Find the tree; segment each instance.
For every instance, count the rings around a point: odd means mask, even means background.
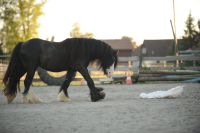
[[[196,31],[195,40],[197,43],[197,47],[199,47],[200,49],[200,18],[197,23],[198,29],[198,31]]]
[[[198,45],[200,41],[200,20],[199,20],[197,24],[198,26],[198,28],[199,30],[196,30],[196,26],[194,24],[194,19],[191,14],[192,13],[190,13],[185,23],[186,25],[186,29],[184,30],[184,34],[183,38],[184,42],[182,45],[181,47],[180,45],[181,50],[191,49],[197,47],[198,47]]]
[[[23,36],[21,36],[21,40],[24,41],[33,37],[37,37],[38,36],[37,29],[39,28],[39,24],[38,24],[37,20],[42,14],[42,6],[43,6],[45,2],[43,1],[40,3],[36,3],[35,0],[18,0],[18,5],[19,11],[18,9],[19,19],[19,23],[21,26],[21,31]]]
[[[72,30],[70,32],[70,37],[74,37],[87,38],[93,38],[93,34],[89,32],[83,33],[81,33],[80,29],[80,25],[78,23],[74,23],[72,27]]]
[[[8,49],[10,49],[11,44],[13,44],[17,42],[17,38],[19,38],[19,37],[17,33],[18,29],[17,31],[18,23],[17,25],[15,14],[16,16],[16,12],[15,8],[17,7],[17,1],[15,0],[1,0],[0,3],[0,22],[2,26],[1,28],[0,26],[0,40],[1,48],[7,46]]]
[[[37,31],[39,25],[37,21],[37,20],[42,14],[42,7],[45,3],[46,1],[43,0],[39,3],[34,0],[1,0],[1,6],[0,10],[2,27],[0,27],[0,31],[1,31],[0,35],[1,39],[1,43],[5,46],[8,51],[6,52],[10,53],[16,44],[16,43],[21,41],[25,41],[31,38],[36,37],[38,36]]]
[[[122,39],[126,39],[130,41],[133,47],[133,48],[137,48],[136,42],[133,40],[134,39],[128,36],[122,36]]]

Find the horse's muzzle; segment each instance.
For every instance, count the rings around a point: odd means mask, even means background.
[[[114,64],[112,64],[107,70],[106,68],[107,73],[107,77],[111,78],[113,74],[114,70]]]

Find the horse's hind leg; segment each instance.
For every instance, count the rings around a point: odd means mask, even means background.
[[[74,77],[75,77],[76,73],[75,71],[69,70],[67,73],[65,80],[62,85],[60,89],[58,97],[57,96],[58,101],[63,102],[65,102],[69,100],[69,98],[67,90],[70,84]]]
[[[25,78],[24,83],[25,88],[23,94],[22,92],[23,96],[22,102],[25,103],[39,103],[42,101],[40,99],[31,92],[30,94],[29,92],[30,86],[32,82],[35,72],[36,69],[32,69],[28,71],[27,70],[27,74]]]

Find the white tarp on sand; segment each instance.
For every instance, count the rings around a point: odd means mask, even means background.
[[[181,96],[183,92],[183,86],[179,86],[172,88],[166,91],[157,91],[149,93],[142,93],[140,94],[140,98],[176,98]]]

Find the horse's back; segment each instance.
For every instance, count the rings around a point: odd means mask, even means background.
[[[22,62],[29,63],[29,62],[34,65],[34,64],[38,64],[41,53],[41,44],[42,46],[45,42],[45,41],[40,39],[34,38],[36,39],[31,39],[23,43],[21,47],[20,53],[20,57],[22,61]]]

